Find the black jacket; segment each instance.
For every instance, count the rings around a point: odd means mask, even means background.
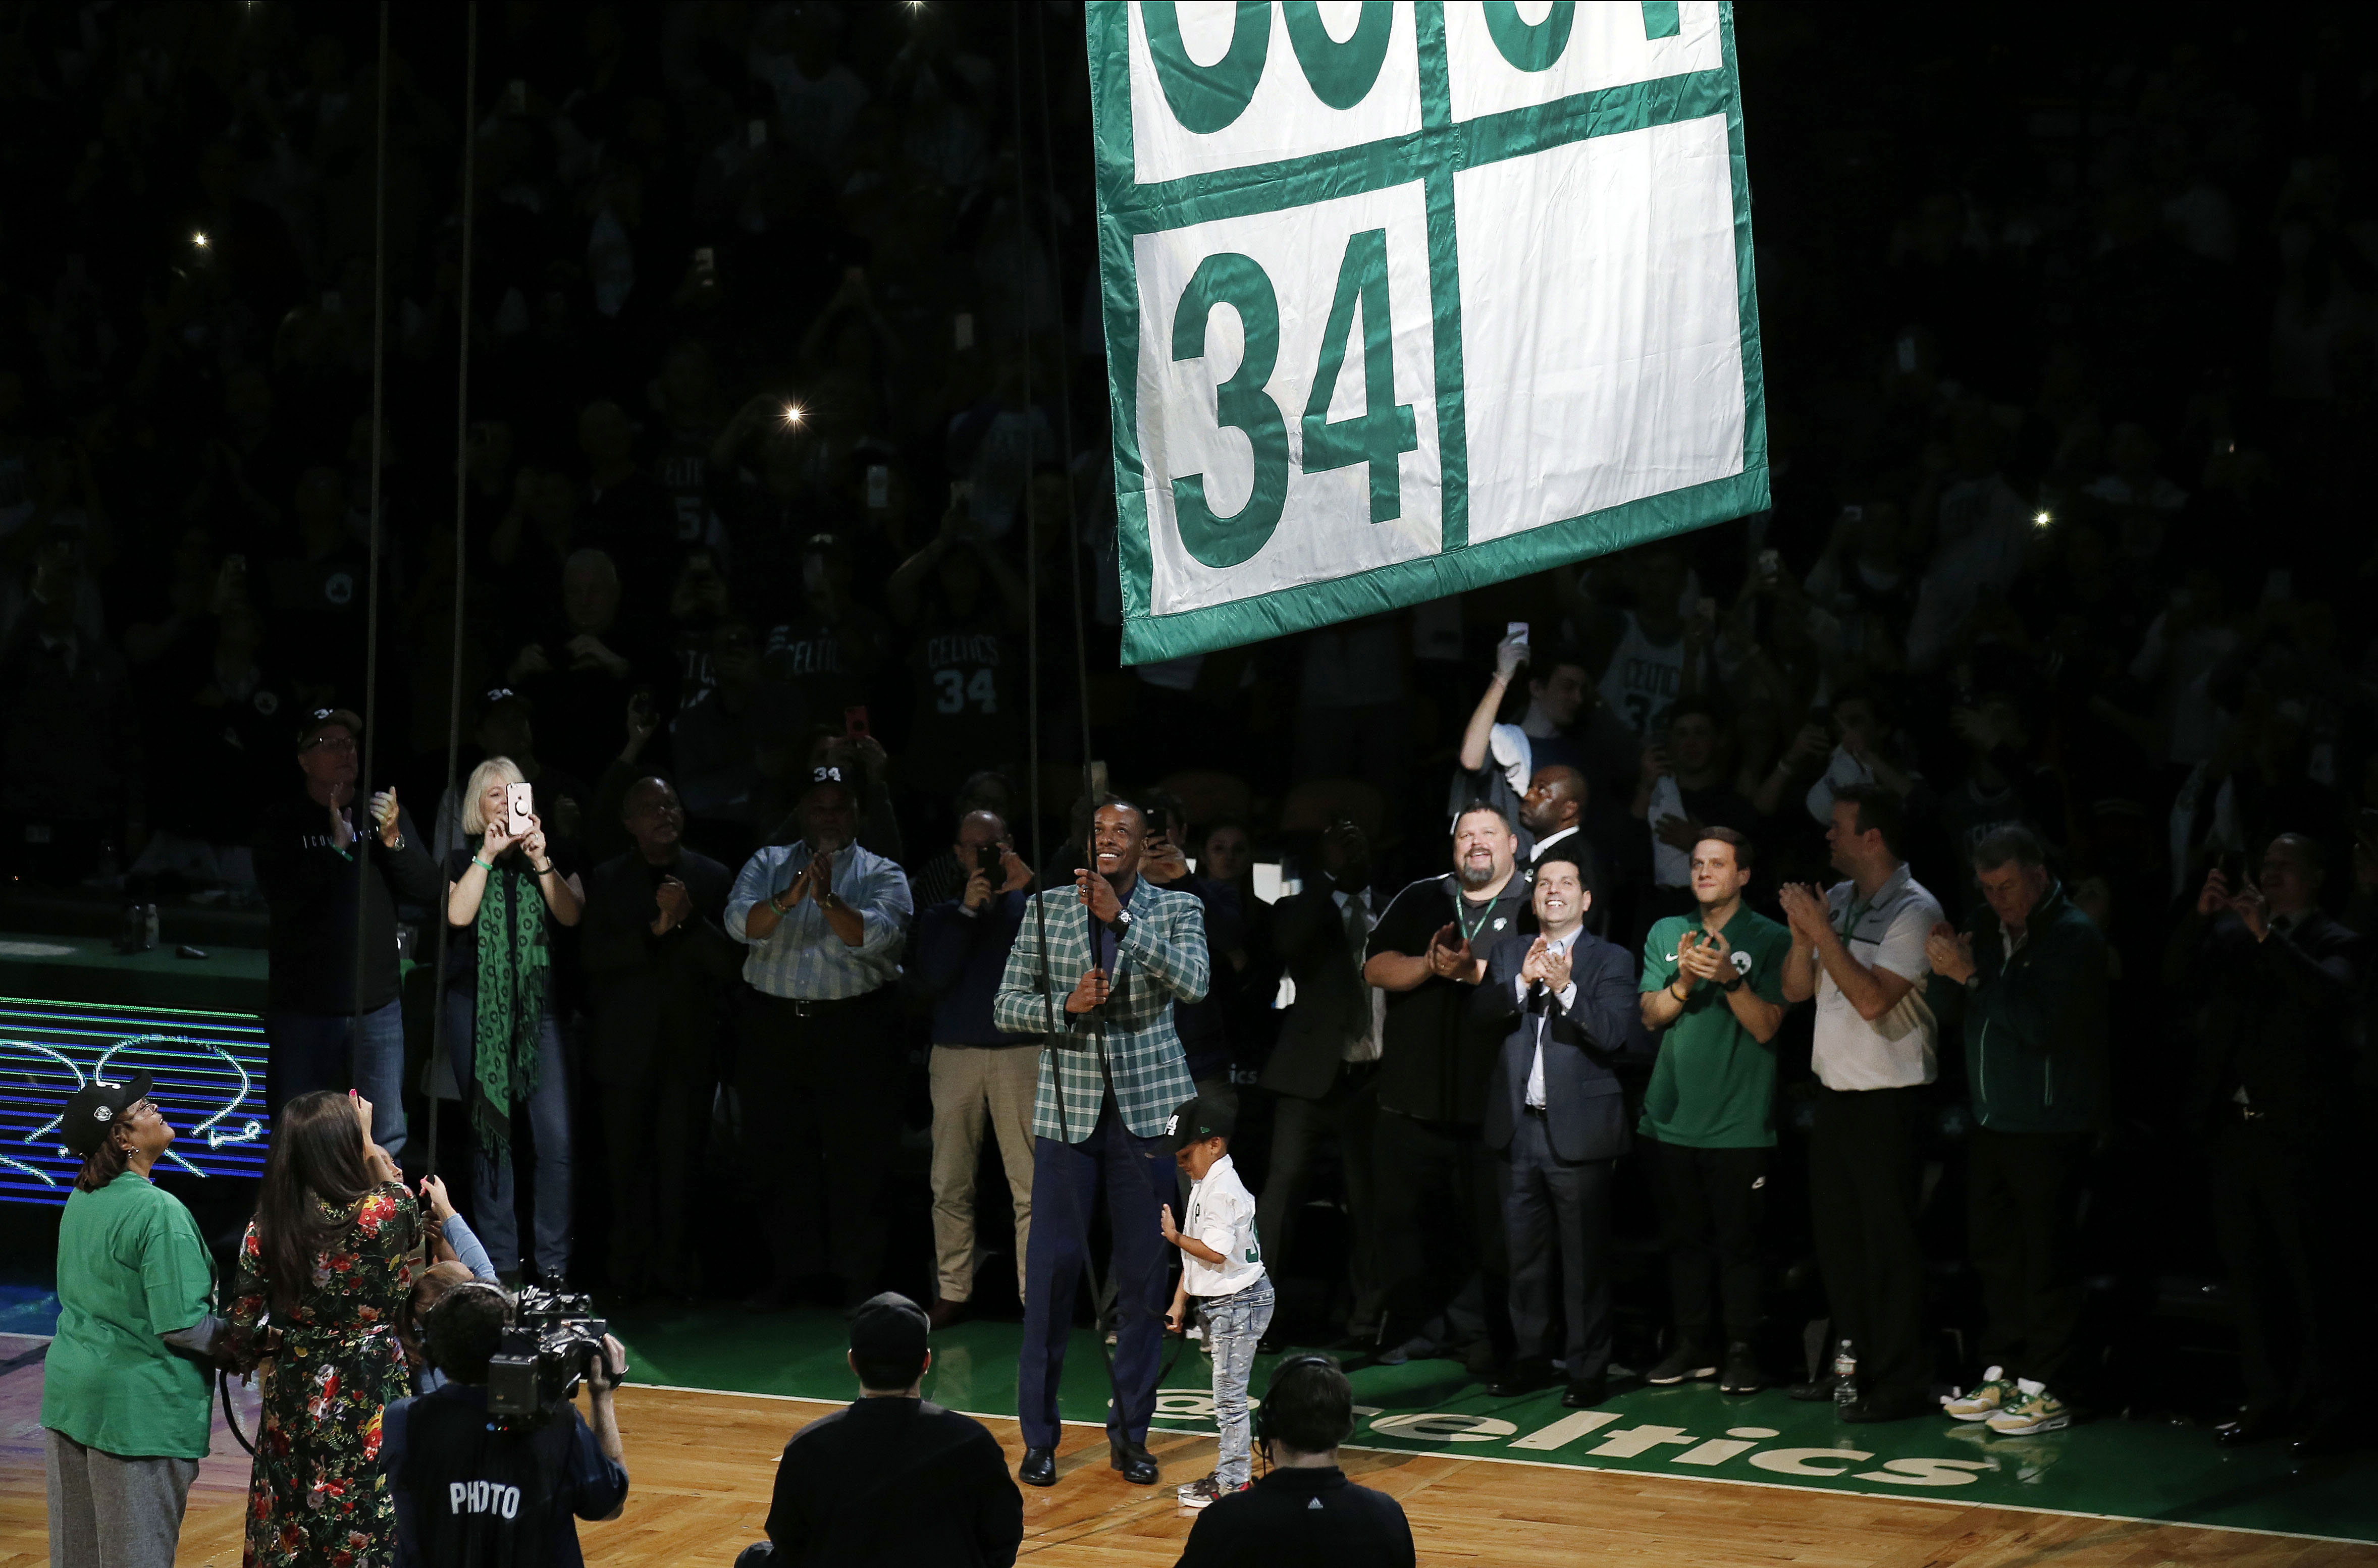
[[[270,805],[259,817],[252,848],[256,875],[268,904],[270,921],[268,1007],[274,1011],[342,1016],[355,1011],[357,888],[364,899],[362,1011],[374,1011],[398,996],[397,903],[401,901],[435,913],[444,902],[441,877],[408,812],[399,810],[400,848],[390,851],[372,841],[366,878],[354,844],[342,850],[332,844],[327,808],[303,794]],[[360,801],[353,815],[366,814]]]
[[[687,850],[669,867],[652,867],[632,850],[598,865],[588,877],[580,947],[587,976],[592,1025],[589,1068],[596,1083],[639,1083],[664,1060],[679,1071],[704,1075],[713,1069],[713,1047],[721,1007],[743,960],[745,950],[723,930],[724,910],[734,877],[724,865]],[[656,938],[650,928],[658,913],[655,896],[663,877],[673,875],[685,883],[693,903],[694,918]]]
[[[1273,938],[1295,988],[1295,999],[1285,1014],[1279,1039],[1261,1074],[1261,1085],[1274,1092],[1309,1100],[1321,1099],[1336,1083],[1346,1043],[1367,1031],[1372,1008],[1371,988],[1361,977],[1364,956],[1361,947],[1349,941],[1344,914],[1327,878],[1316,875],[1306,888],[1273,906]]]
[[[2226,914],[2208,921],[2192,912],[2176,929],[2167,958],[2167,978],[2189,998],[2198,1048],[2188,1104],[2190,1124],[2203,1131],[2228,1115],[2241,1088],[2252,1110],[2274,1119],[2275,1130],[2298,1136],[2332,1131],[2349,1108],[2358,995],[2369,946],[2360,936],[2317,909],[2287,932],[2275,928],[2259,943],[2235,916]]]
[[[1388,1494],[1349,1482],[1340,1469],[1275,1468],[1247,1490],[1222,1497],[1199,1514],[1176,1568],[1412,1568],[1417,1557],[1410,1526],[1399,1504]]]
[[[1565,1010],[1556,998],[1541,998],[1530,1005],[1544,1014],[1543,1043],[1548,1131],[1555,1155],[1567,1161],[1610,1159],[1626,1153],[1631,1142],[1623,1085],[1614,1068],[1639,1035],[1631,1027],[1638,1009],[1635,964],[1626,950],[1580,929],[1569,947],[1575,1006]],[[1519,1003],[1515,982],[1534,936],[1512,934],[1491,950],[1487,977],[1470,998],[1470,1023],[1497,1045],[1484,1107],[1481,1136],[1490,1148],[1507,1149],[1523,1109],[1535,1044],[1534,1016]]]
[[[1481,1119],[1495,1053],[1493,1041],[1466,1023],[1466,1007],[1473,988],[1464,981],[1431,976],[1411,990],[1387,993],[1379,1094],[1382,1108],[1417,1119],[1475,1126]],[[1416,957],[1427,952],[1433,934],[1457,918],[1457,880],[1448,874],[1411,883],[1390,902],[1366,944],[1366,959],[1387,952]],[[1473,932],[1472,957],[1483,957],[1494,944],[1515,931],[1532,935],[1536,928],[1526,883],[1516,872],[1490,907],[1458,915]]]
[[[803,1429],[786,1445],[765,1529],[780,1563],[858,1568],[861,1565],[1008,1568],[1023,1538],[1022,1499],[998,1442],[979,1422],[919,1399],[867,1397]]]

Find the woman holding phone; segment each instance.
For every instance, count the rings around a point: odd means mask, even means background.
[[[445,979],[449,1052],[474,1139],[473,1215],[488,1255],[506,1283],[517,1283],[522,1264],[512,1156],[518,1117],[527,1116],[535,1161],[534,1262],[541,1283],[558,1288],[568,1268],[570,1239],[570,1126],[563,1050],[553,999],[550,953],[553,927],[578,924],[583,901],[579,878],[557,868],[540,819],[531,811],[521,770],[507,758],[494,756],[474,768],[463,795],[464,844],[447,857],[447,916],[450,937]]]

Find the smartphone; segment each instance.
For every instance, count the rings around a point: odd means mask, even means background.
[[[693,267],[699,281],[706,284],[715,281],[715,249],[709,245],[695,248],[692,254]]]
[[[1168,808],[1158,806],[1147,809],[1147,832],[1151,838],[1168,841],[1171,823],[1171,814]]]
[[[508,785],[507,835],[515,839],[522,837],[534,829],[534,792],[533,784],[523,783]]]
[[[846,706],[845,712],[845,733],[847,738],[857,740],[868,737],[870,734],[868,709],[863,705]]]
[[[1530,623],[1523,621],[1507,622],[1506,641],[1516,642],[1524,647],[1530,643]]]
[[[657,717],[657,705],[652,688],[648,685],[638,685],[631,692],[631,707],[640,719],[649,721]]]
[[[872,463],[866,471],[866,504],[869,509],[880,510],[889,507],[889,466]]]
[[[2234,893],[2240,890],[2245,880],[2245,857],[2242,852],[2234,850],[2221,850],[2216,856],[2216,868],[2219,870],[2230,891]]]
[[[961,312],[954,315],[954,351],[962,352],[971,349],[975,344],[974,318],[971,313]]]
[[[995,844],[974,846],[974,857],[976,869],[988,878],[997,880],[1003,876],[1001,845]]]

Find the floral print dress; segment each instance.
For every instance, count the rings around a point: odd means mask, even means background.
[[[242,1367],[262,1362],[261,1420],[256,1444],[243,1562],[245,1568],[370,1568],[394,1562],[395,1510],[378,1465],[384,1406],[410,1394],[405,1359],[396,1330],[399,1306],[409,1298],[419,1266],[425,1227],[416,1203],[400,1182],[376,1186],[359,1202],[345,1230],[320,1254],[293,1317],[264,1323],[271,1295],[254,1222],[243,1240],[231,1327],[233,1353]],[[324,1203],[325,1218],[340,1212]]]

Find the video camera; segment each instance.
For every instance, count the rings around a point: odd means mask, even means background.
[[[518,1292],[512,1325],[504,1330],[487,1372],[487,1409],[497,1425],[509,1430],[538,1425],[569,1401],[605,1353],[606,1320],[595,1315],[590,1295],[558,1294],[529,1286]]]

